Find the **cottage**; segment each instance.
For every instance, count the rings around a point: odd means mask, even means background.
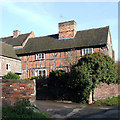
[[[78,31],[76,29],[76,23],[73,19],[72,21],[68,21],[60,23],[58,25],[59,32],[56,34],[40,37],[35,37],[33,32],[26,34],[20,34],[20,31],[17,30],[13,32],[13,36],[5,38],[2,38],[2,41],[12,45],[16,52],[16,54],[21,60],[22,74],[22,78],[41,75],[42,76],[48,76],[51,71],[54,70],[61,70],[70,71],[71,65],[76,64],[79,59],[87,53],[102,52],[108,55],[113,59],[114,59],[114,51],[112,47],[112,43],[109,26],[104,27],[100,28],[86,30]]]
[[[10,71],[19,75],[21,74],[21,61],[19,57],[18,58],[15,52],[15,51],[12,46],[2,42],[0,42],[0,47],[2,51],[0,53],[0,78],[2,78],[2,76],[6,75],[9,71],[10,73]]]

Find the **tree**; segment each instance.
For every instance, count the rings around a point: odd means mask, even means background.
[[[118,72],[118,83],[120,83],[120,60],[118,60],[115,64],[117,68]]]
[[[20,76],[14,73],[10,72],[8,72],[7,75],[3,76],[3,79],[20,79]]]
[[[69,86],[74,90],[76,90],[76,94],[78,99],[78,101],[82,101],[84,102],[88,100],[90,92],[96,87],[97,87],[97,84],[101,82],[109,84],[112,83],[118,83],[117,74],[117,70],[114,61],[108,56],[100,52],[99,53],[89,54],[86,55],[81,58],[78,62],[78,64],[73,66],[71,72],[71,78],[69,82]]]

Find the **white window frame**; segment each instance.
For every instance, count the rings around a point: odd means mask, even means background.
[[[11,71],[11,64],[10,63],[6,63],[6,69],[7,71]],[[7,66],[8,64],[8,68],[7,70]]]
[[[84,48],[86,49],[82,49],[82,56],[86,55],[88,53],[91,53],[90,50],[91,49],[92,49],[92,54],[93,52],[94,54],[94,49],[93,48]],[[84,51],[85,51],[85,52],[84,53]],[[88,51],[89,52],[87,52],[87,51]]]
[[[37,59],[35,60],[41,60],[45,59],[45,53],[38,53],[40,54],[36,54],[35,58]]]
[[[47,69],[35,69],[35,76],[39,76],[40,75],[39,72],[40,70],[42,74],[41,75],[43,78],[43,71],[45,71],[45,77],[47,77]]]

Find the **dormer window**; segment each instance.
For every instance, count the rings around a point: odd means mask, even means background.
[[[41,60],[45,59],[45,54],[43,53],[38,53],[40,54],[36,54],[36,60]]]

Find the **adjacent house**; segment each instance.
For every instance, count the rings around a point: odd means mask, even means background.
[[[2,38],[2,42],[4,42],[13,46],[14,49],[18,49],[23,48],[29,39],[30,38],[35,37],[34,33],[32,32],[24,34],[20,34],[22,33],[18,30],[14,30],[13,32],[13,36],[6,37]]]
[[[35,37],[35,36],[33,32],[25,34],[20,34],[20,31],[16,30],[17,31],[13,31],[13,36],[5,38],[2,38],[2,41],[12,45],[15,50],[17,56],[21,59],[22,77],[22,78],[26,78],[28,77],[41,75],[42,76],[48,76],[51,71],[54,70],[59,70],[70,71],[71,65],[76,64],[79,59],[87,53],[102,52],[108,55],[113,59],[114,59],[114,52],[112,47],[112,43],[110,31],[109,26],[98,28],[86,30],[78,31],[76,29],[76,23],[73,19],[72,21],[68,21],[64,22],[58,24],[58,28],[59,30],[58,34],[48,35],[49,36]]]
[[[12,46],[2,42],[0,42],[0,49],[1,47],[0,56],[0,78],[2,78],[2,76],[6,75],[9,71],[10,73],[10,71],[19,75],[21,75],[21,61],[19,57],[18,58],[15,52],[15,51]]]

